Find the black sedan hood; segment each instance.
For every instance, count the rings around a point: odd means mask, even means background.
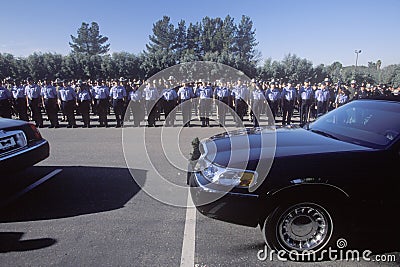
[[[3,118],[0,118],[0,130],[3,129],[8,128],[21,126],[27,123],[24,121],[15,120]]]
[[[256,163],[263,160],[271,160],[283,157],[297,156],[314,154],[356,151],[372,150],[372,149],[338,140],[320,135],[296,126],[291,126],[287,127],[276,127],[248,129],[224,133],[212,137],[202,142],[202,147],[208,160],[222,166],[254,169],[247,164],[250,162]]]

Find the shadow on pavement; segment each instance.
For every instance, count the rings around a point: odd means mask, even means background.
[[[129,169],[125,168],[103,167],[55,167],[34,167],[26,174],[33,173],[48,173],[58,168],[63,168],[62,172],[16,200],[0,210],[0,222],[14,222],[23,221],[46,220],[96,213],[113,210],[121,208],[140,191],[146,180],[146,170],[131,170],[136,179],[134,180],[131,175]],[[21,179],[21,173],[18,178]]]
[[[0,253],[4,253],[18,251],[27,251],[40,249],[51,246],[56,243],[56,240],[51,238],[30,239],[28,240],[20,240],[25,233],[19,232],[0,232]]]

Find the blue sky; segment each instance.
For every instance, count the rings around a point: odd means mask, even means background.
[[[270,57],[274,60],[281,60],[288,52],[310,60],[315,64],[330,64],[336,60],[346,65],[355,64],[355,49],[362,49],[358,60],[359,65],[366,65],[368,61],[382,60],[383,66],[400,63],[399,43],[400,39],[400,0],[355,1],[293,0],[238,1],[229,0],[175,1],[88,1],[34,0],[30,1],[13,0],[11,1],[2,1],[0,20],[0,53],[12,53],[16,56],[26,56],[34,52],[49,52],[66,54],[70,52],[69,42],[71,34],[75,35],[82,22],[99,22],[101,34],[109,37],[111,52],[126,51],[132,53],[138,53],[144,50],[149,36],[152,32],[152,25],[164,15],[169,15],[175,26],[180,19],[184,19],[187,23],[199,21],[206,16],[223,18],[229,14],[238,23],[243,14],[250,16],[254,23],[258,45],[257,49],[261,52],[263,59]]]

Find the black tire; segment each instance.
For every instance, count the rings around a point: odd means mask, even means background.
[[[278,207],[268,216],[260,226],[264,240],[269,247],[284,254],[288,260],[303,261],[317,261],[324,260],[324,256],[323,250],[327,250],[328,248],[337,249],[336,242],[339,237],[343,238],[345,234],[343,230],[342,216],[339,215],[338,210],[325,203],[318,204],[314,202],[306,201],[301,201],[284,204]],[[310,256],[306,255],[311,252]]]

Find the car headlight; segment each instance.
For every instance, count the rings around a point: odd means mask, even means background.
[[[245,187],[249,187],[255,183],[257,178],[257,173],[252,171],[243,170],[231,168],[224,168],[211,164],[204,168],[201,172],[206,179],[212,183],[226,186]]]

